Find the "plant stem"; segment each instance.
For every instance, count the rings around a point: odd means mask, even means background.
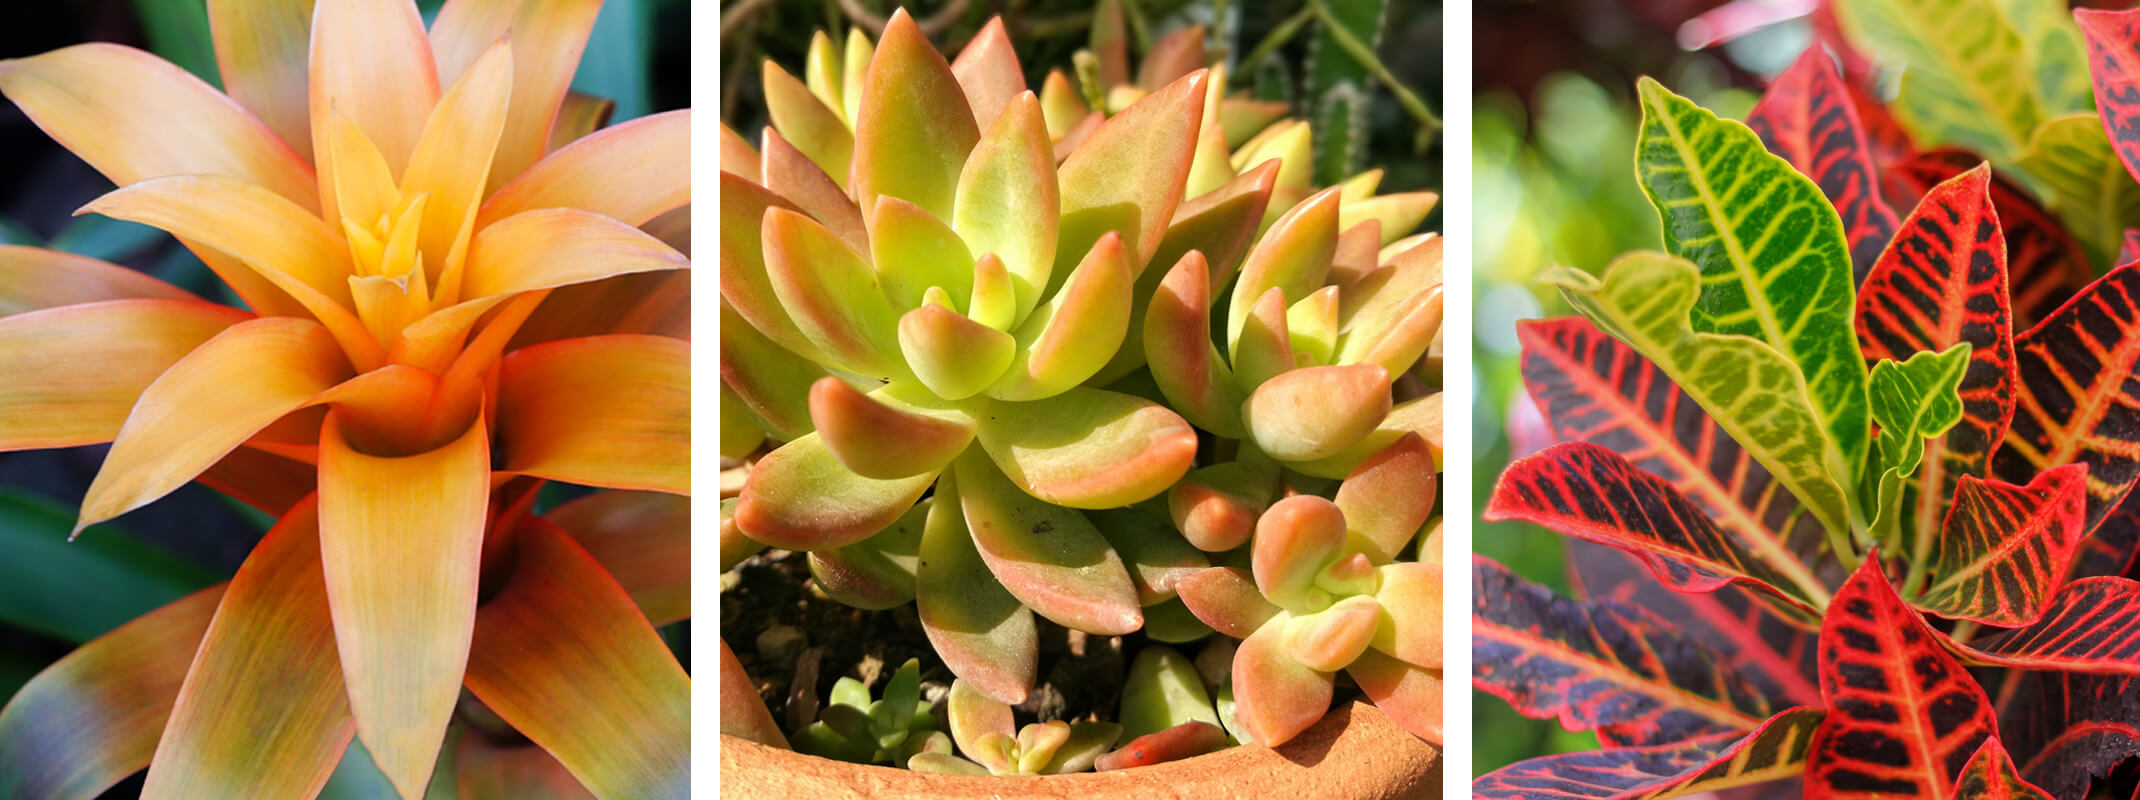
[[[1828,540],[1838,559],[1846,570],[1854,571],[1859,565],[1861,560],[1854,548],[1850,533],[1845,530],[1840,530],[1830,526],[1826,531]]]
[[[1286,43],[1308,22],[1315,17],[1315,10],[1312,6],[1304,8],[1282,22],[1269,33],[1237,64],[1234,74],[1245,75],[1251,74],[1261,61]]]
[[[1958,622],[1949,635],[1951,639],[1958,643],[1967,644],[1968,640],[1974,637],[1980,625],[1975,620],[1963,620]]]
[[[1414,146],[1423,151],[1432,138],[1442,128],[1442,120],[1428,109],[1422,100],[1394,76],[1369,46],[1341,24],[1324,0],[1309,0],[1309,9],[1321,20],[1322,28],[1338,46],[1364,67],[1389,89],[1397,101],[1422,127]]]
[[[1904,599],[1915,599],[1919,597],[1928,576],[1928,553],[1922,552],[1928,548],[1928,544],[1917,548],[1921,552],[1913,553],[1900,594]]]

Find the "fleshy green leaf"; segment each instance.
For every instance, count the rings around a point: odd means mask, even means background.
[[[1117,392],[1077,387],[1053,397],[1028,403],[996,403],[976,412],[980,443],[1001,470],[1023,490],[1051,503],[1075,508],[1098,509],[1129,505],[1155,496],[1180,479],[1192,465],[1197,448],[1196,433],[1173,411],[1150,401]]]
[[[877,196],[888,194],[915,204],[940,219],[951,219],[961,169],[981,136],[962,89],[947,62],[903,9],[892,15],[869,62],[867,78],[859,83],[860,111],[854,118],[855,141],[852,191],[863,208],[874,207]]]
[[[1038,633],[1030,611],[997,580],[981,556],[966,526],[956,476],[948,473],[938,482],[932,505],[925,522],[916,579],[917,606],[921,622],[933,648],[959,680],[954,685],[971,684],[977,692],[1000,702],[1023,702],[1031,690],[1037,671]],[[955,715],[953,733],[957,736]]]
[[[1119,556],[1082,512],[1041,502],[1011,483],[984,454],[970,450],[955,465],[963,512],[979,554],[1006,590],[1036,612],[1065,627],[1101,635],[1123,635],[1142,626],[1137,593]]]
[[[1123,727],[1123,735],[1132,739],[1193,721],[1207,722],[1214,726],[1219,724],[1208,693],[1193,664],[1178,652],[1167,647],[1150,647],[1140,651],[1131,664],[1122,689],[1120,721]]]
[[[1055,266],[1060,201],[1052,151],[1039,102],[1027,94],[1014,99],[988,129],[964,165],[959,178],[951,227],[976,251],[996,255],[1011,278],[1016,300],[1013,322],[1021,321],[1040,301]]]
[[[771,452],[754,466],[734,516],[739,529],[752,539],[788,549],[809,550],[844,546],[882,530],[908,510],[936,477],[927,473],[894,480],[878,480],[861,477],[844,466],[815,432],[795,440]]]

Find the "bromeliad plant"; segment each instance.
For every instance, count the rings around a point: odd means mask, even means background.
[[[1390,492],[1403,512],[1371,513],[1373,566],[1394,566],[1432,510],[1440,398],[1418,388],[1418,365],[1440,331],[1441,241],[1412,233],[1435,201],[1429,192],[1376,196],[1379,170],[1314,194],[1303,155],[1239,162],[1222,128],[1223,78],[1203,68],[1200,33],[1178,35],[1146,65],[1144,90],[1093,110],[1053,79],[1035,95],[998,20],[947,61],[901,11],[878,37],[814,38],[802,80],[770,62],[762,75],[771,125],[756,142],[722,129],[723,455],[747,464],[747,477],[722,512],[724,565],[769,547],[806,552],[814,585],[833,600],[869,610],[917,604],[922,630],[956,681],[948,718],[963,757],[915,753],[913,768],[1017,774],[1089,768],[1118,738],[1057,721],[1015,730],[1008,706],[1026,701],[1038,681],[1039,617],[1083,633],[1185,643],[1211,634],[1180,595],[1183,579],[1229,559],[1246,559],[1256,518],[1282,496]],[[1108,763],[1129,765],[1214,746],[1217,717]],[[1399,692],[1393,717],[1438,742],[1438,701]],[[1280,704],[1312,721],[1328,708],[1335,665],[1323,664],[1323,691]],[[1419,594],[1385,610],[1438,630],[1434,599]],[[1338,482],[1377,459],[1397,463],[1381,484],[1347,490]],[[1380,576],[1345,574],[1342,588],[1372,603]],[[1389,659],[1385,676],[1438,673],[1439,655],[1426,664]],[[1232,282],[1232,301],[1215,344],[1212,306]],[[1256,741],[1280,745],[1303,727],[1267,726]],[[1306,575],[1321,554],[1273,554]],[[1331,598],[1301,596],[1294,614],[1322,612]],[[1291,180],[1306,201],[1272,205]],[[1293,685],[1261,683],[1258,703]]]
[[[1998,57],[1949,49],[1917,28],[1936,19],[1993,29],[1995,46],[2012,44],[2003,16],[1924,11],[1883,0],[1839,0],[1846,27],[1909,69],[1897,105],[1913,136],[1903,137],[1879,104],[1863,104],[1818,44],[1779,78],[1744,125],[1724,120],[1644,79],[1637,175],[1662,218],[1666,252],[1626,254],[1597,277],[1564,267],[1548,276],[1583,316],[1521,324],[1525,382],[1559,444],[1509,466],[1486,509],[1487,518],[1533,521],[1574,538],[1570,569],[1584,599],[1562,598],[1486,559],[1474,559],[1474,683],[1527,713],[1595,732],[1606,749],[1523,761],[1477,780],[1479,797],[1652,797],[1802,776],[1808,797],[2080,796],[2140,747],[2137,689],[2140,583],[2126,578],[2140,535],[2124,504],[2140,470],[2132,452],[2140,265],[2126,263],[2070,294],[2057,289],[2088,262],[2066,229],[1981,160],[1954,152],[1913,154],[1913,142],[1978,146],[2043,189],[2070,220],[2076,211],[2059,183],[2108,164],[2119,124],[2047,122],[2020,159],[1973,135],[2010,122],[1945,91],[1951,81],[2007,80],[2023,98],[2059,88],[2051,65],[2017,75],[2007,63],[1961,75],[1954,59]],[[2131,13],[2079,12],[2101,107],[2111,121],[2133,109],[2125,65],[2140,48]],[[2062,24],[2053,16],[2033,54],[2058,53]],[[2075,160],[2083,150],[2104,155],[2093,167]]]
[[[82,210],[164,228],[194,250],[247,305],[224,308],[111,264],[41,251],[12,251],[0,270],[0,448],[113,444],[81,508],[78,529],[134,510],[197,478],[281,517],[230,583],[163,608],[90,644],[34,680],[0,714],[0,794],[12,797],[86,797],[147,766],[147,797],[311,796],[357,736],[403,797],[423,796],[466,686],[503,728],[462,735],[456,748],[485,774],[564,771],[597,797],[681,796],[687,783],[689,679],[652,627],[686,615],[689,466],[688,344],[673,312],[688,301],[688,257],[647,229],[688,242],[688,111],[665,113],[603,130],[566,89],[601,3],[449,2],[428,31],[409,0],[214,0],[208,6],[227,96],[156,57],[118,45],[86,44],[0,64],[0,90],[42,128],[120,186]],[[634,491],[596,495],[541,518],[529,510],[547,480]],[[536,743],[501,756],[493,736]]]

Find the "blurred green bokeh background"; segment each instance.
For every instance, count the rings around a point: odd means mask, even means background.
[[[44,667],[86,642],[147,611],[229,577],[272,522],[266,515],[196,484],[66,542],[76,509],[107,448],[95,447],[0,453],[0,705]],[[0,244],[48,247],[112,261],[147,272],[211,300],[236,305],[240,303],[195,256],[158,229],[93,215],[73,217],[75,209],[112,189],[111,183],[51,140],[10,103],[0,104],[0,221]],[[617,101],[612,123],[689,104],[689,0],[606,0],[572,87]],[[0,58],[22,57],[88,41],[116,42],[150,50],[219,86],[204,0],[71,0],[58,3],[11,3],[7,26],[0,26]],[[393,798],[395,793],[357,746],[320,797],[335,800]],[[106,792],[105,798],[135,798],[141,790],[139,775]],[[688,648],[688,622],[662,630],[675,648]],[[419,0],[428,21],[443,0]]]
[[[1558,263],[1596,272],[1621,252],[1662,247],[1660,222],[1635,180],[1634,147],[1639,118],[1633,87],[1638,76],[1649,75],[1726,118],[1743,119],[1758,98],[1758,89],[1802,52],[1812,35],[1802,18],[1776,21],[1726,44],[1690,51],[1680,39],[1697,35],[1705,22],[1779,3],[1711,0],[1481,0],[1475,11],[1473,160],[1474,308],[1473,509],[1483,509],[1501,470],[1511,459],[1547,444],[1539,415],[1522,385],[1515,322],[1573,313],[1557,294],[1537,287],[1535,276]],[[1530,757],[1598,748],[1595,734],[1566,732],[1555,721],[1526,719],[1497,697],[1474,690],[1475,776]],[[1476,520],[1474,549],[1528,578],[1567,593],[1563,537],[1532,524]]]

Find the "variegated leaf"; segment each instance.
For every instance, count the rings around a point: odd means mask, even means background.
[[[1995,171],[1987,188],[2005,237],[2013,330],[2024,331],[2053,312],[2072,294],[2088,284],[2094,275],[2085,253],[2069,231],[2027,192]],[[1884,176],[1887,194],[1893,202],[1915,205],[1931,188],[1984,164],[1982,156],[1948,148],[1917,154],[1888,168]]]
[[[2088,464],[2088,527],[2092,531],[2127,494],[2140,474],[2140,454],[2130,445],[2131,431],[2140,430],[2140,385],[2129,378],[2140,365],[2140,266],[2128,265],[2115,270],[2076,295],[2054,315],[2018,338],[2015,349],[2022,391],[2010,429],[1992,458],[1993,475],[2020,484],[2051,468],[2077,461]]]
[[[1876,60],[1905,67],[1905,74],[1895,106],[1898,116],[1918,142],[1931,146],[1962,146],[2003,160],[2019,153],[2045,114],[2029,64],[2028,45],[2002,14],[1999,0],[1837,0],[1834,6],[1847,36]]]
[[[2084,467],[2074,463],[2045,472],[2027,486],[1964,476],[1958,485],[1942,529],[1931,549],[1930,572],[1937,577],[1914,602],[1922,608],[1952,619],[1969,619],[1999,627],[2015,627],[2035,621],[2061,580],[2084,531],[2085,508]]]
[[[1697,641],[1732,644],[1720,653],[1726,664],[1743,675],[1765,695],[1780,702],[1817,706],[1821,703],[1817,679],[1816,652],[1818,621],[1781,609],[1777,604],[1763,601],[1758,593],[1730,585],[1705,593],[1678,592],[1658,582],[1637,557],[1586,541],[1570,542],[1568,562],[1571,582],[1578,597],[1588,600],[1612,600],[1644,608],[1670,620]]]
[[[1751,732],[1720,732],[1677,743],[1554,755],[1520,762],[1476,779],[1472,785],[1472,797],[1481,800],[1655,800],[1791,777],[1803,772],[1812,732],[1826,714],[1817,708],[1801,707],[1778,713]]]
[[[1808,47],[1789,68],[1774,80],[1746,120],[1770,152],[1784,158],[1801,173],[1814,181],[1840,214],[1848,241],[1856,279],[1861,283],[1897,229],[1898,217],[1881,196],[1879,174],[1871,156],[1869,141],[1845,85],[1828,53],[1818,43]]]
[[[2104,133],[2104,126],[2093,113],[2064,115],[2047,122],[2032,135],[2028,149],[2019,156],[2015,166],[2034,179],[2045,192],[2047,204],[2076,236],[2099,272],[2115,266],[2125,227],[2140,217],[2140,186],[2117,162],[2118,157]]]

